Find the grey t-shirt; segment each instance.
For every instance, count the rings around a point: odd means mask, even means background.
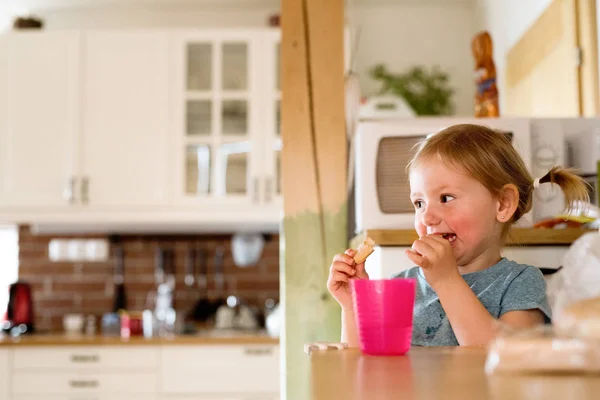
[[[532,266],[519,264],[504,258],[488,269],[462,275],[481,302],[494,318],[498,318],[508,311],[538,309],[544,313],[547,323],[550,322],[551,312],[547,297],[545,280],[540,270]],[[436,293],[429,285],[419,267],[415,267],[392,276],[395,278],[416,278],[416,294],[413,321],[412,345],[419,346],[455,346],[459,345],[449,321]]]

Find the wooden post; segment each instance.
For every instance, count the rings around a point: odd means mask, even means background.
[[[309,358],[303,351],[303,344],[316,341],[340,341],[340,308],[327,292],[326,283],[330,261],[335,253],[343,251],[347,245],[347,197],[346,193],[347,145],[345,133],[344,98],[344,0],[282,0],[282,43],[281,47],[282,101],[282,182],[285,214],[283,223],[281,247],[281,300],[284,318],[281,338],[282,364],[282,399],[310,399],[310,371]]]

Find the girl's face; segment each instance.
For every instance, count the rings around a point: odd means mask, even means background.
[[[500,241],[501,229],[496,219],[499,202],[481,183],[466,173],[448,166],[436,157],[432,157],[415,166],[410,172],[411,199],[415,207],[415,228],[420,237],[430,234],[436,234],[441,235],[451,243],[458,266],[465,265],[488,250],[496,252]]]

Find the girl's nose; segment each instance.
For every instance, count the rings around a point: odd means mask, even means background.
[[[438,210],[437,211],[435,207],[428,206],[424,212],[422,214],[422,219],[423,225],[428,226],[433,226],[438,224],[442,221],[441,220]]]

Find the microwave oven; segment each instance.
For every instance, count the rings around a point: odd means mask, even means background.
[[[534,178],[543,176],[551,168],[556,165],[566,166],[566,138],[599,128],[600,119],[592,118],[485,118],[420,117],[414,118],[367,120],[359,121],[354,139],[354,171],[355,175],[353,205],[355,224],[353,230],[357,233],[367,229],[414,229],[414,208],[410,200],[410,188],[406,167],[416,150],[416,145],[430,135],[452,125],[467,123],[484,125],[506,133],[527,167]],[[519,220],[518,226],[529,226],[542,219],[558,215],[565,210],[565,201],[561,190],[553,185],[543,185],[534,191],[532,211]]]

